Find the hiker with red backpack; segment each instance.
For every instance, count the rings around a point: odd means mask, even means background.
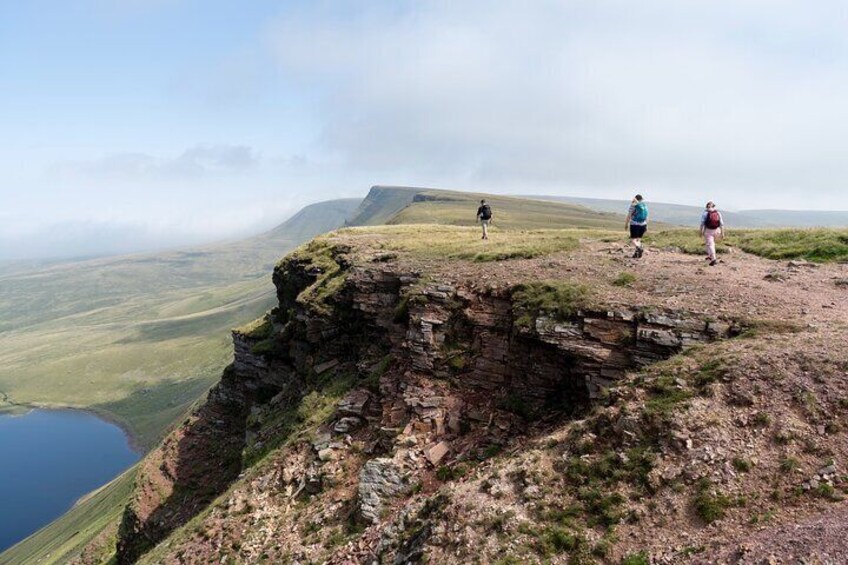
[[[710,266],[714,266],[717,264],[716,253],[716,239],[722,239],[726,234],[726,229],[724,226],[722,215],[717,209],[714,203],[711,201],[706,204],[705,212],[702,215],[700,227],[700,232],[705,241],[707,257]]]

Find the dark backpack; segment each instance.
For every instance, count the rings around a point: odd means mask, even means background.
[[[490,220],[492,216],[491,207],[487,204],[480,206],[480,216],[482,220]]]
[[[721,225],[721,220],[720,213],[716,210],[709,210],[705,222],[705,227],[709,229],[718,229]]]

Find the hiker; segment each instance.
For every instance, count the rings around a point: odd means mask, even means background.
[[[642,238],[647,231],[648,219],[648,208],[641,194],[637,194],[633,199],[629,208],[626,223],[626,230],[629,229],[630,237],[635,248],[633,258],[639,259],[643,256],[644,250],[642,242]]]
[[[717,263],[716,254],[716,239],[722,239],[725,235],[726,230],[724,226],[722,215],[717,209],[714,203],[711,201],[706,204],[705,210],[702,214],[700,226],[700,234],[704,238],[707,256],[706,260],[710,261],[709,265],[714,267]]]
[[[488,240],[488,227],[492,220],[493,216],[491,208],[486,202],[483,198],[477,211],[477,218],[480,222],[482,226],[482,240]]]

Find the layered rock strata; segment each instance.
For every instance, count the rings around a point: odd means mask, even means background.
[[[490,445],[526,426],[528,420],[545,413],[568,418],[583,413],[604,390],[631,370],[670,356],[689,345],[728,337],[739,330],[731,321],[710,320],[701,314],[592,306],[561,320],[537,312],[527,324],[510,290],[482,290],[471,284],[433,282],[397,261],[352,259],[350,248],[332,248],[332,278],[326,265],[297,254],[284,260],[273,273],[280,304],[268,317],[269,329],[260,335],[234,331],[234,362],[202,407],[147,458],[140,472],[134,500],[126,510],[119,541],[119,563],[129,563],[200,511],[244,469],[287,438],[292,424],[285,416],[309,394],[335,381],[349,383],[349,389],[330,416],[322,422],[309,452],[299,464],[299,475],[285,480],[293,497],[321,491],[324,478],[332,474],[337,453],[356,437],[364,443],[357,490],[357,520],[376,523],[398,494],[409,491],[420,478],[480,445]]]

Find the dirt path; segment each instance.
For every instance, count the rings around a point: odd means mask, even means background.
[[[824,325],[848,323],[848,286],[837,282],[848,280],[848,265],[833,264],[823,265],[801,262],[768,260],[740,252],[724,256],[720,265],[709,267],[702,257],[667,250],[649,249],[641,260],[630,258],[631,249],[624,245],[587,241],[577,251],[533,259],[490,263],[456,262],[440,263],[417,260],[428,272],[437,271],[446,279],[457,281],[472,281],[479,286],[503,287],[531,280],[560,279],[582,282],[591,287],[601,301],[611,304],[655,306],[677,310],[712,313],[717,316],[744,317],[755,319],[790,320],[803,324]],[[631,273],[636,279],[631,287],[616,287],[611,282],[622,273]]]

